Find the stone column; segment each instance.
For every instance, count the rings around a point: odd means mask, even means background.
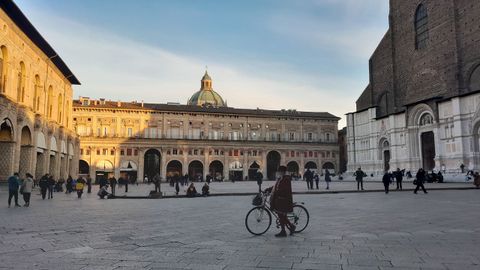
[[[145,175],[145,166],[144,161],[145,149],[139,148],[138,151],[138,158],[137,179],[142,182],[143,182]],[[160,157],[161,159],[161,156]]]
[[[209,174],[209,169],[210,161],[209,154],[209,150],[210,149],[206,148],[204,150],[204,160],[203,173],[203,177],[202,175],[204,182],[206,179],[206,175]]]
[[[268,150],[264,149],[262,151],[262,163],[260,167],[263,175],[263,180],[267,180],[268,179],[267,174],[267,151]]]
[[[161,156],[160,157],[160,174],[162,179],[166,181],[166,174],[167,170],[166,165],[166,151],[162,149],[160,149]]]

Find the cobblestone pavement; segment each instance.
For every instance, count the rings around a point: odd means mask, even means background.
[[[262,236],[252,236],[246,230],[244,224],[245,213],[251,208],[251,196],[195,198],[182,198],[155,200],[99,200],[92,194],[85,194],[84,198],[78,200],[74,194],[56,194],[53,200],[42,201],[35,191],[30,208],[7,208],[5,192],[0,194],[0,269],[225,269],[252,269],[257,268],[280,269],[393,269],[480,269],[480,190],[447,190],[415,195],[410,192],[380,193],[356,193],[309,195],[296,195],[293,200],[304,201],[311,214],[310,226],[302,233],[282,239],[274,238],[277,228],[273,228]]]

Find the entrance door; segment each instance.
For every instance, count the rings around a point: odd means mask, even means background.
[[[390,169],[390,152],[391,151],[387,150],[385,151],[384,152],[384,171],[389,171]]]
[[[430,132],[425,132],[421,134],[422,162],[424,170],[429,171],[429,170],[433,170],[435,166],[435,145],[434,134],[431,130]]]

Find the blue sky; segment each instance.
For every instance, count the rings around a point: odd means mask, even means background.
[[[74,88],[75,96],[105,97],[112,100],[185,103],[192,93],[198,89],[206,64],[213,79],[213,86],[232,107],[327,111],[343,118],[345,113],[355,110],[355,101],[368,82],[368,59],[388,27],[388,0],[248,0],[236,1],[214,0],[82,0],[16,0],[17,4],[36,27],[55,49],[81,81],[83,85]],[[343,119],[339,126],[346,125]]]

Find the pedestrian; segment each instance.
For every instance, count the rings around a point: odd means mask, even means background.
[[[65,194],[68,194],[72,192],[73,177],[72,179],[72,177],[68,177],[66,181],[66,190]]]
[[[206,182],[202,188],[202,196],[204,196],[205,197],[210,195],[209,188],[208,182],[207,184]]]
[[[304,179],[305,179],[307,184],[307,188],[308,190],[313,189],[313,174],[309,167],[306,172],[304,174]]]
[[[186,174],[184,176],[184,181],[185,185],[188,185],[189,180],[189,176],[190,175]]]
[[[355,178],[356,176],[357,186],[357,190],[364,190],[363,185],[363,178],[367,176],[365,172],[362,171],[360,166],[354,174]]]
[[[207,174],[206,179],[206,181],[209,185],[211,183],[212,179],[212,178],[211,174]]]
[[[115,195],[116,186],[117,184],[117,180],[113,174],[112,177],[110,177],[109,181],[111,189],[111,194],[114,195]]]
[[[24,180],[20,189],[22,196],[23,194],[23,199],[25,203],[24,205],[25,207],[29,207],[31,195],[31,193],[33,189],[34,184],[33,177],[30,173],[26,173],[26,177]]]
[[[402,190],[403,173],[398,167],[395,173],[394,171],[394,175],[396,182],[396,190]]]
[[[475,172],[474,176],[474,180],[473,182],[477,189],[479,189],[480,187],[480,175],[478,171],[476,172]]]
[[[328,190],[329,188],[329,184],[331,181],[331,175],[328,169],[326,169],[325,176],[325,181],[327,185],[326,189]],[[317,190],[318,188],[318,180],[317,182]]]
[[[179,181],[178,177],[175,177],[175,187],[176,195],[178,195],[180,190]],[[193,186],[193,183],[192,184]]]
[[[87,193],[91,193],[92,185],[92,180],[90,176],[91,175],[87,175],[86,179],[87,189]]]
[[[417,194],[417,191],[420,189],[418,188],[422,188],[422,189],[425,194],[429,193],[425,190],[424,183],[426,179],[425,170],[424,172],[423,168],[421,168],[417,171],[416,178],[414,181],[414,185],[415,183],[416,187],[414,191],[415,194]]]
[[[130,180],[128,175],[127,174],[125,181],[125,193],[129,192],[128,191],[128,187]]]
[[[53,199],[53,189],[56,183],[56,182],[53,177],[53,175],[50,175],[48,179],[48,199]]]
[[[391,180],[391,174],[387,171],[385,171],[384,176],[383,174],[382,180],[384,187],[386,195],[387,194],[389,193],[389,188]]]
[[[83,178],[80,177],[77,181],[75,188],[77,193],[78,198],[80,199],[82,196],[85,183],[84,182]]]
[[[99,190],[97,194],[100,198],[100,199],[104,199],[105,197],[109,198],[113,198],[113,195],[109,194],[107,190],[108,189],[108,185],[106,185],[99,189]]]
[[[161,192],[160,188],[161,182],[161,178],[159,173],[158,173],[154,176],[153,180],[155,187],[155,192]]]
[[[14,198],[15,206],[16,207],[21,207],[18,203],[18,199],[19,185],[20,187],[19,180],[19,175],[18,173],[14,173],[14,175],[10,176],[8,179],[9,194],[8,201],[8,206],[10,209],[12,196]]]
[[[193,182],[192,182],[188,188],[186,192],[186,196],[189,197],[196,197],[197,195],[198,194]]]
[[[313,177],[313,178],[314,179],[316,186],[317,191],[319,189],[319,185],[320,175],[319,177],[318,173],[315,173]]]
[[[285,228],[289,229],[291,235],[295,232],[296,226],[289,221],[287,217],[287,213],[293,212],[293,201],[292,194],[291,177],[288,175],[286,175],[287,168],[284,166],[280,166],[278,170],[280,177],[275,184],[275,185],[265,190],[267,192],[271,192],[270,201],[270,208],[278,214],[281,231],[274,236],[279,237],[285,237],[287,236]]]
[[[263,181],[263,175],[260,169],[257,169],[257,171],[255,175],[255,179],[259,188],[259,192],[260,194],[262,190],[261,188]]]
[[[45,200],[47,192],[48,186],[48,174],[43,175],[39,181],[39,185],[41,193],[42,199]]]

